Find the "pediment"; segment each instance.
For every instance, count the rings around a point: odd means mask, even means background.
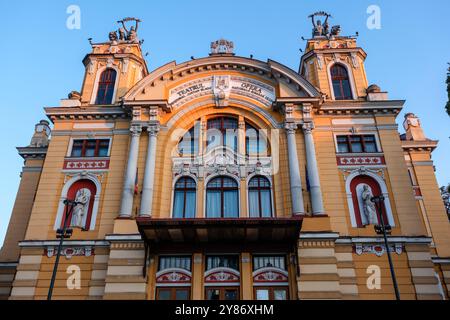
[[[266,108],[271,108],[274,102],[279,98],[309,98],[320,97],[320,93],[316,88],[294,71],[274,61],[263,62],[258,60],[231,56],[214,56],[206,58],[198,59],[180,64],[173,62],[167,64],[155,70],[135,85],[123,98],[124,102],[153,101],[166,101],[171,110],[176,110],[185,104],[197,99],[211,99],[215,101],[217,106],[227,106],[227,99],[246,100]]]

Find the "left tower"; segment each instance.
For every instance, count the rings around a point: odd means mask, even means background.
[[[70,294],[62,277],[70,264],[79,264],[82,274],[81,289],[72,297],[80,299],[101,297],[106,274],[105,265],[109,252],[109,247],[104,240],[107,234],[113,233],[114,221],[118,216],[123,175],[127,162],[126,156],[130,140],[130,122],[131,110],[122,107],[121,99],[133,86],[148,74],[148,70],[137,33],[140,20],[133,18],[127,18],[119,22],[119,30],[108,33],[108,41],[96,43],[90,40],[91,50],[84,58],[85,73],[81,90],[72,92],[55,107],[44,108],[53,126],[50,131],[50,122],[43,120],[36,125],[34,134],[29,146],[18,148],[19,154],[25,160],[18,193],[3,248],[0,252],[0,299],[45,299],[48,288],[57,248],[56,230],[63,224],[65,213],[64,198],[86,199],[82,208],[65,221],[74,229],[72,240],[65,241],[55,286],[54,298]]]

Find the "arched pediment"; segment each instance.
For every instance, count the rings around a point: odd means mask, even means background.
[[[166,101],[170,109],[175,110],[181,106],[194,100],[204,98],[214,98],[217,104],[226,103],[227,99],[234,96],[252,101],[261,106],[270,108],[278,98],[320,98],[321,94],[313,85],[294,71],[281,64],[271,60],[267,62],[241,57],[226,55],[215,55],[178,64],[171,62],[153,71],[134,86],[123,98],[124,102],[153,101]]]

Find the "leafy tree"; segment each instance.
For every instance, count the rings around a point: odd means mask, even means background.
[[[449,116],[450,116],[450,67],[448,69],[446,84],[447,83],[448,100],[447,104],[446,105],[446,110]],[[450,65],[450,63],[448,64]]]
[[[442,198],[444,202],[447,213],[450,220],[450,183],[449,185],[441,187],[440,189]]]

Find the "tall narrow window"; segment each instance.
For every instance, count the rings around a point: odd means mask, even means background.
[[[348,73],[345,67],[339,64],[335,64],[331,69],[331,73],[332,83],[335,100],[348,100],[352,99],[352,95],[349,77]]]
[[[195,181],[191,178],[187,177],[183,177],[178,180],[175,186],[174,194],[173,215],[174,218],[195,218],[196,206],[196,185]]]
[[[246,130],[246,155],[249,156],[263,156],[268,155],[268,145],[266,136],[258,129],[247,123],[245,124]]]
[[[207,125],[207,150],[210,150],[216,147],[223,146],[224,148],[227,147],[237,153],[237,138],[238,120],[234,118],[226,117],[218,117],[208,120]]]
[[[116,70],[109,68],[104,70],[100,76],[98,84],[98,89],[95,104],[99,104],[103,105],[112,103],[116,78]]]
[[[271,199],[271,188],[269,180],[266,177],[258,176],[251,179],[249,183],[248,189],[249,197],[249,213],[250,217],[262,217],[266,218],[272,216]]]
[[[197,125],[193,127],[187,132],[185,134],[178,144],[178,150],[180,155],[182,156],[186,156],[190,155],[192,156],[197,155],[198,151],[198,146],[199,132],[198,127]]]
[[[227,177],[219,177],[210,181],[207,186],[206,213],[207,218],[235,218],[239,217],[238,198],[238,186],[235,180],[231,178]]]

